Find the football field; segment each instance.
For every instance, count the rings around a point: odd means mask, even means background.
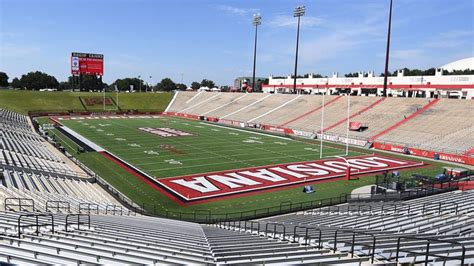
[[[320,146],[318,142],[309,143],[284,137],[277,136],[225,127],[213,124],[167,117],[155,117],[157,118],[101,119],[79,120],[63,120],[61,123],[110,152],[152,176],[160,178],[227,170],[286,163],[308,161],[320,159]],[[345,154],[345,150],[324,145],[323,157],[328,157]],[[360,153],[352,152],[348,155],[360,155]],[[170,130],[174,134],[169,134]]]
[[[232,181],[260,182],[265,185],[272,185],[262,181],[261,177],[248,179],[250,173],[243,173],[243,169],[253,169],[254,173],[261,169],[288,164],[297,164],[301,162],[320,162],[320,144],[318,140],[295,139],[236,128],[227,127],[212,123],[163,116],[122,118],[102,117],[83,117],[65,118],[57,121],[104,149],[154,178],[159,183],[169,185],[177,179],[183,179],[192,184],[201,177],[221,189],[220,194],[226,195],[225,180],[212,180],[211,171],[223,178],[233,177]],[[108,158],[101,152],[92,152],[76,153],[78,145],[57,129],[50,129],[50,134],[74,156],[133,201],[141,205],[151,213],[179,217],[181,212],[193,215],[197,212],[209,212],[213,215],[240,216],[242,211],[267,213],[270,207],[272,212],[279,212],[283,206],[311,201],[316,205],[318,200],[327,199],[349,193],[356,188],[374,183],[375,175],[367,174],[359,179],[349,181],[339,177],[327,182],[314,180],[272,189],[264,189],[253,192],[235,194],[231,197],[214,197],[213,200],[191,202],[183,205],[187,198],[198,198],[204,194],[187,194],[186,187],[182,187],[181,200],[177,200],[180,193],[171,193],[156,189]],[[324,143],[323,148],[323,160],[335,160],[334,156],[345,155],[345,147],[341,145]],[[404,174],[421,173],[431,174],[438,171],[442,165],[435,164],[430,167],[403,170]],[[349,157],[371,156],[372,151],[350,148]],[[313,184],[315,192],[310,194],[302,193],[303,184]],[[245,187],[253,188],[251,184],[234,183],[227,185],[236,187],[236,191]],[[49,123],[49,119],[41,119],[41,123]],[[289,182],[292,178],[287,176]]]

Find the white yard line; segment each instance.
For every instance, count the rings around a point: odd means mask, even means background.
[[[168,112],[169,109],[173,104],[178,95],[179,91],[178,91],[176,92],[175,92],[173,97],[169,104],[168,105],[164,112]]]
[[[168,157],[173,158],[180,158],[175,155],[159,155],[154,157],[126,158],[131,162],[135,160],[142,161],[141,163],[135,163],[133,164],[139,166],[146,165],[156,165],[157,163],[156,161],[152,162],[142,162],[146,159],[168,159]],[[209,160],[219,158],[214,156],[210,157],[206,156],[208,157],[203,157],[188,159],[181,159],[178,161],[182,162],[185,162],[201,160]],[[300,149],[302,152],[298,155],[301,156],[309,156],[320,157],[315,152],[311,151],[304,151]],[[253,155],[269,155],[273,154],[278,153],[273,151],[267,151],[269,152],[251,153]],[[249,155],[249,151],[244,153],[232,153],[232,157],[233,156],[240,156]],[[201,155],[206,153],[209,154],[216,154],[213,152],[200,152],[202,153],[198,153],[186,154],[186,156],[193,155],[201,154]],[[290,157],[292,156],[286,155],[285,154],[286,158]],[[295,150],[293,151],[289,151],[292,152],[296,152],[299,150]],[[314,160],[320,160],[318,159],[320,158],[316,159]],[[232,150],[228,151],[232,152]]]
[[[222,119],[239,112],[256,104],[263,101],[264,100],[269,97],[273,95],[274,94],[270,94],[254,102],[239,109],[226,115],[219,117]]]
[[[233,103],[239,100],[248,95],[248,93],[246,93],[242,95],[228,103],[225,104],[213,109],[202,114],[203,115],[205,115],[209,113],[213,112],[224,107]]]
[[[279,136],[274,135],[265,133],[257,132],[252,131],[248,130],[239,129],[225,126],[218,125],[205,123],[204,122],[200,122],[200,124],[221,128],[227,129],[230,130],[243,132],[257,135],[261,135],[265,136],[270,137],[287,140],[294,141],[293,139],[285,137]]]
[[[230,161],[219,162],[206,164],[193,165],[185,166],[179,166],[179,168],[172,167],[155,169],[146,170],[146,171],[153,172],[157,172],[165,170],[172,170],[179,169],[194,168],[206,166],[221,165],[235,163],[242,163],[250,166],[251,167],[260,167],[253,164],[250,164],[249,162],[261,160],[278,159],[282,159],[287,158],[290,156],[286,155],[284,156],[276,156],[260,158],[251,159],[243,160],[237,160],[233,159]],[[217,160],[223,156],[221,156],[217,157],[214,158]],[[274,164],[270,162],[265,165],[272,165]],[[291,163],[296,163],[299,161],[291,161],[293,162],[288,162]],[[182,162],[186,162],[186,160],[179,160]],[[317,161],[321,159],[319,159],[314,159],[314,161]],[[303,161],[312,161],[310,160],[304,160],[303,158]],[[233,169],[237,169],[239,168],[235,168]],[[227,170],[222,170],[225,171]]]
[[[289,101],[286,102],[279,106],[268,111],[263,114],[252,119],[247,121],[247,122],[251,122],[256,120],[269,114],[279,109],[280,109],[301,97],[303,95],[298,95],[298,96]]]

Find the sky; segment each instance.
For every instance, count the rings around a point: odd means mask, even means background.
[[[296,31],[296,19],[292,14],[293,8],[300,3],[306,6],[306,15],[301,18],[300,47],[298,73],[318,73],[331,76],[333,72],[345,73],[363,71],[383,72],[385,52],[389,0],[243,0],[237,1],[227,0],[0,0],[0,71],[6,72],[11,79],[31,71],[39,70],[55,76],[60,81],[66,80],[70,73],[70,52],[104,53],[105,67],[104,82],[111,83],[118,78],[143,76],[147,82],[157,83],[165,77],[188,84],[205,78],[213,80],[219,85],[232,85],[235,77],[252,75],[254,39],[254,28],[251,22],[253,13],[261,13],[262,25],[258,27],[257,76],[286,76],[294,71]],[[474,56],[474,0],[394,0],[390,62],[390,71],[405,67],[423,69],[440,66],[459,59]]]

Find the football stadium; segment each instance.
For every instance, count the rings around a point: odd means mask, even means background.
[[[233,86],[215,86],[214,81],[206,79],[187,85],[181,72],[181,84],[165,78],[155,85],[151,74],[142,74],[105,83],[107,72],[122,71],[116,57],[100,53],[54,51],[55,56],[67,59],[67,82],[58,82],[55,77],[39,71],[9,79],[4,69],[16,74],[15,50],[8,43],[15,35],[2,29],[0,89],[0,265],[51,264],[80,265],[84,264],[277,265],[474,265],[474,56],[443,62],[427,70],[395,68],[390,65],[399,56],[390,54],[391,34],[403,34],[391,29],[404,23],[397,20],[392,23],[392,9],[401,8],[399,2],[390,0],[382,4],[384,24],[381,44],[384,55],[376,61],[383,61],[385,71],[378,77],[373,71],[326,75],[312,73],[298,74],[298,57],[304,64],[305,46],[299,54],[300,29],[308,31],[311,20],[304,5],[294,6],[289,31],[297,32],[294,72],[286,77],[265,73],[268,78],[256,77],[258,31],[272,30],[262,26],[262,16],[255,11],[265,12],[265,5],[255,9],[227,5],[205,7],[247,18],[252,38],[253,75],[236,78]],[[13,8],[23,8],[34,2],[10,3]],[[469,9],[472,18],[472,3],[460,1],[459,6]],[[125,67],[127,73],[134,73],[132,60]],[[197,1],[191,9],[198,10],[206,3]],[[288,4],[282,2],[271,8],[278,11]],[[125,1],[133,10],[139,2]],[[86,6],[80,1],[70,1],[73,5]],[[373,8],[374,1],[366,1],[367,8]],[[146,8],[151,8],[152,2],[144,1]],[[62,5],[47,0],[46,5]],[[245,12],[255,12],[248,20]],[[207,73],[205,67],[193,71]],[[277,63],[268,69],[279,70]],[[60,60],[53,63],[62,67]]]

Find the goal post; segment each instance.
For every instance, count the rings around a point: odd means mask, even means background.
[[[347,96],[346,121],[345,147],[344,151],[341,152],[341,154],[333,154],[325,156],[324,153],[324,146],[325,136],[331,136],[324,132],[325,122],[325,114],[326,102],[325,95],[327,92],[327,88],[323,95],[321,113],[321,118],[320,129],[319,134],[316,135],[320,138],[320,159],[331,157],[340,156],[348,156],[349,154],[349,134],[350,122],[351,104],[351,100],[350,91]]]

